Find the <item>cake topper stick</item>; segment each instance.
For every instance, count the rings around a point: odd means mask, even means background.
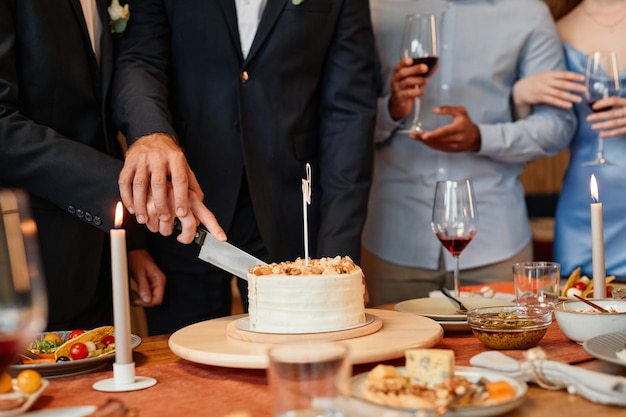
[[[304,238],[305,260],[305,265],[309,266],[309,262],[308,231],[308,207],[311,203],[311,167],[309,163],[306,163],[306,173],[307,179],[302,179],[303,209],[303,214]]]

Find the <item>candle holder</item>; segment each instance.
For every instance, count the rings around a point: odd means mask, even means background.
[[[145,389],[155,385],[158,381],[152,377],[138,376],[135,375],[135,362],[125,364],[115,363],[113,365],[113,378],[104,379],[93,384],[93,389],[105,392],[118,392],[133,391]]]

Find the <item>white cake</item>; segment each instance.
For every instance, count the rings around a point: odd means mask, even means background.
[[[339,330],[365,323],[364,291],[362,270],[348,257],[310,259],[308,266],[303,259],[273,264],[256,266],[250,269],[248,275],[249,321],[250,330],[271,333],[302,333]]]

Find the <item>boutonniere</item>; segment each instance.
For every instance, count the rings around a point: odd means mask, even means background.
[[[292,0],[292,4],[296,6],[300,5],[304,0]]]
[[[110,17],[110,24],[112,33],[120,35],[125,31],[127,24],[130,17],[129,4],[126,4],[122,7],[119,2],[119,0],[112,0],[111,4],[108,8],[108,12]]]

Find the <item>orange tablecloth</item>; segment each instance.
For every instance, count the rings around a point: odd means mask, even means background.
[[[170,359],[165,363],[138,366],[136,374],[157,378],[158,384],[146,390],[123,393],[104,393],[91,389],[93,383],[113,376],[109,366],[108,371],[52,380],[50,385],[32,409],[38,409],[85,405],[101,405],[109,398],[119,398],[128,406],[138,409],[141,417],[180,415],[185,416],[204,416],[219,417],[238,410],[250,410],[254,417],[271,417],[271,400],[267,384],[266,372],[262,370],[238,369],[201,365],[184,360]],[[527,401],[523,408],[509,414],[513,416],[544,416],[544,408],[553,406],[557,411],[564,405],[577,410],[581,405],[601,414],[614,416],[623,411],[615,408],[593,405],[581,399],[570,396],[564,392],[559,394],[537,389],[533,401]],[[561,332],[557,324],[553,323],[539,344],[547,353],[550,358],[574,364],[593,359],[582,347],[566,338]],[[457,365],[468,365],[471,356],[487,350],[471,333],[448,333],[435,347],[455,350]],[[135,360],[139,359],[139,363],[149,363],[152,351],[146,350],[135,354]],[[512,283],[492,285],[497,292],[512,292]],[[354,366],[355,374],[369,371],[376,363]],[[523,351],[512,350],[505,353],[518,358],[523,355]],[[404,365],[404,358],[387,362],[396,366]],[[165,339],[159,346],[160,354],[165,351],[166,343]],[[548,395],[550,400],[540,401],[541,407],[538,411],[536,401],[541,400]],[[559,405],[553,401],[553,397],[563,402]]]

